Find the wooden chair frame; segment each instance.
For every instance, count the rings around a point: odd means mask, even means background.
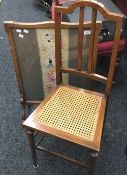
[[[34,115],[38,114],[37,113],[45,104],[59,87],[59,85],[54,90],[41,104],[31,115],[23,124],[23,125],[26,129],[28,136],[32,155],[34,168],[38,166],[37,161],[36,153],[36,149],[43,151],[52,155],[54,155],[60,157],[77,164],[82,165],[89,169],[89,175],[93,175],[94,173],[96,161],[97,155],[98,157],[99,147],[95,144],[100,141],[98,140],[101,138],[101,134],[103,129],[103,125],[105,110],[106,102],[109,96],[111,88],[114,71],[115,67],[117,52],[120,36],[122,25],[123,16],[121,15],[109,12],[103,5],[95,1],[91,1],[85,0],[84,1],[80,1],[76,2],[69,7],[64,7],[56,6],[55,9],[55,35],[56,47],[55,45],[56,51],[56,74],[57,84],[60,84],[62,81],[62,72],[67,73],[76,74],[84,76],[84,77],[104,83],[106,83],[106,87],[105,94],[103,97],[103,106],[100,112],[100,123],[98,123],[97,130],[95,136],[98,134],[99,138],[95,137],[94,144],[95,145],[90,145],[92,144],[83,142],[83,140],[79,140],[79,141],[74,138],[70,138],[72,137],[67,133],[66,134],[62,132],[59,133],[54,129],[47,126],[43,126],[43,130],[41,129],[41,125],[36,123],[36,125],[32,120]],[[111,58],[109,70],[108,77],[101,76],[95,73],[95,67],[96,59],[95,55],[96,51],[97,36],[98,32],[96,34],[97,21],[96,23],[97,10],[103,14],[103,16],[108,18],[116,23],[116,27],[113,48],[113,50]],[[61,14],[65,14],[72,13],[74,9],[80,7],[80,21],[78,37],[79,37],[78,42],[79,43],[78,48],[77,64],[77,68],[70,68],[62,67],[61,56],[61,25],[62,27],[61,20]],[[90,166],[89,166],[85,164],[85,165],[78,161],[58,153],[53,152],[49,151],[46,149],[39,146],[40,141],[37,143],[35,143],[34,138],[34,133],[35,131],[48,134],[53,133],[51,135],[67,140],[71,140],[71,141],[80,145],[86,145],[84,146],[90,153],[90,162],[91,162]],[[88,67],[88,71],[83,71],[82,68],[82,43],[83,29],[84,25],[88,26],[90,25],[91,31],[90,45],[89,56]],[[92,13],[92,24],[88,24],[84,24],[84,7],[86,6],[91,7],[93,8]],[[75,24],[72,24],[71,27],[75,27]],[[65,139],[68,138],[70,139]]]

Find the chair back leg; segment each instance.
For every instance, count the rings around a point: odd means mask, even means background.
[[[90,155],[90,165],[88,175],[94,175],[95,170],[96,166],[96,160],[98,156],[98,152],[91,152]]]

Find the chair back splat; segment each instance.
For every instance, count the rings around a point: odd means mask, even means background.
[[[109,12],[101,3],[95,1],[91,1],[86,0],[82,1],[78,1],[74,3],[68,7],[60,6],[56,6],[55,9],[55,33],[56,53],[56,64],[57,62],[56,72],[57,82],[58,84],[62,82],[62,72],[66,73],[77,74],[106,84],[105,93],[106,96],[108,97],[110,93],[112,82],[115,67],[117,52],[120,36],[123,16]],[[78,7],[79,9],[79,17],[78,36],[78,40],[75,42],[78,42],[77,63],[77,67],[75,68],[64,67],[63,68],[61,58],[62,60],[61,45],[61,29],[62,15],[66,14],[70,14],[74,12]],[[99,13],[102,15],[104,19],[107,19],[113,21],[116,25],[115,33],[114,36],[114,40],[109,70],[108,75],[107,77],[101,75],[94,72],[94,67],[96,63],[96,52],[97,44],[99,36],[99,26],[101,29],[101,21],[97,21],[97,14]],[[88,66],[87,70],[83,70],[82,67],[82,54],[84,29],[88,24],[88,22],[85,23],[84,19],[85,15],[85,8],[87,7],[91,7],[92,11],[91,22],[89,22],[91,32],[90,33],[89,47],[88,60]],[[67,24],[70,25],[70,23]]]

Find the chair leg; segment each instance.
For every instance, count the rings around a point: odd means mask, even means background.
[[[125,151],[126,157],[126,161],[127,159],[127,147],[126,145]]]
[[[22,104],[24,103],[20,104],[22,105],[22,119],[21,117],[22,121],[25,121],[26,117],[26,104]]]
[[[31,115],[31,109],[32,105],[30,104],[26,104],[22,103],[21,106],[22,104],[22,121],[24,122],[28,116],[30,113]]]
[[[90,166],[89,170],[88,175],[94,175],[95,170],[96,166],[96,160],[98,156],[98,153],[96,152],[91,152],[90,155]]]
[[[38,167],[37,160],[36,150],[34,138],[34,132],[30,130],[27,130],[27,133],[29,141],[31,151],[33,164],[33,167],[36,168]]]
[[[30,115],[31,114],[32,106],[33,105],[29,104],[27,105],[28,109],[28,115]]]

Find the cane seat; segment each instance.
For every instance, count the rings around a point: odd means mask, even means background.
[[[61,130],[87,140],[92,142],[94,138],[96,127],[98,120],[99,113],[102,101],[102,96],[91,94],[82,89],[79,91],[71,88],[60,86],[58,90],[53,95],[46,104],[41,110],[34,118],[34,121],[50,127],[52,127],[56,129]]]

